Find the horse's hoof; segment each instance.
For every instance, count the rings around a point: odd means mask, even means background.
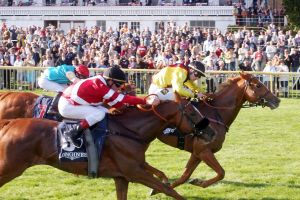
[[[204,188],[208,187],[209,186],[207,181],[197,179],[193,179],[191,180],[187,183],[191,183],[190,184]]]
[[[200,179],[192,179],[188,181],[188,183],[194,185],[198,185],[200,181],[201,182],[203,182],[198,180]]]
[[[150,193],[150,197],[151,196],[158,194],[158,192],[156,190],[152,189]]]

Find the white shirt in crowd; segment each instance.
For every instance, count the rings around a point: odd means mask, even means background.
[[[24,62],[20,59],[18,59],[15,61],[13,66],[18,67],[20,67],[24,66]]]

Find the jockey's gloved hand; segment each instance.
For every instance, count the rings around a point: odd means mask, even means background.
[[[151,105],[156,106],[160,103],[160,99],[155,95],[149,95],[149,96],[145,98],[147,104]]]
[[[108,111],[109,114],[115,115],[122,114],[122,111],[116,108],[110,108]]]

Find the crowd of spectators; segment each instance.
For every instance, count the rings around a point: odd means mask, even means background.
[[[271,9],[268,5],[264,4],[262,5],[257,3],[247,8],[244,3],[239,3],[235,4],[233,13],[236,18],[236,24],[240,26],[245,26],[243,25],[252,26],[257,26],[262,27],[268,24],[272,23],[278,26],[283,26],[284,24],[284,15],[285,15],[283,7]]]
[[[277,71],[286,71],[295,72],[299,69],[300,55],[300,32],[284,31],[277,27],[273,24],[269,24],[266,30],[262,30],[258,32],[245,28],[234,31],[229,31],[222,33],[217,29],[190,27],[187,23],[182,26],[175,26],[173,22],[169,22],[166,28],[162,27],[156,31],[150,31],[147,27],[143,30],[133,30],[128,28],[125,23],[120,29],[109,28],[104,32],[101,27],[93,27],[89,29],[81,27],[71,29],[65,34],[56,27],[50,24],[48,27],[40,27],[32,26],[24,28],[14,26],[8,27],[3,23],[0,36],[0,66],[17,66],[21,67],[34,66],[40,66],[45,67],[63,65],[61,64],[75,65],[84,64],[91,68],[106,68],[113,65],[119,65],[123,68],[136,69],[160,69],[168,65],[173,65],[179,62],[188,65],[191,61],[198,60],[204,63],[207,71],[212,70],[230,70]],[[286,67],[280,67],[283,63]],[[27,76],[27,81],[31,79]]]

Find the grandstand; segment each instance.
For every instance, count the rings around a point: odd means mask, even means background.
[[[0,10],[1,15],[0,20],[8,25],[25,26],[33,25],[38,26],[48,26],[49,23],[65,31],[80,26],[90,28],[93,26],[100,26],[104,28],[104,31],[111,27],[115,28],[120,27],[125,23],[127,23],[129,28],[142,30],[147,27],[152,31],[156,29],[161,22],[166,24],[168,22],[172,20],[179,26],[183,25],[187,22],[194,26],[213,28],[217,27],[224,31],[228,25],[235,24],[235,18],[232,14],[233,10],[233,6],[227,6],[223,7],[219,6],[191,6],[187,7],[179,6],[153,6],[149,7],[143,6],[80,6],[76,7],[68,6],[39,7],[34,6],[30,7],[1,7]]]

